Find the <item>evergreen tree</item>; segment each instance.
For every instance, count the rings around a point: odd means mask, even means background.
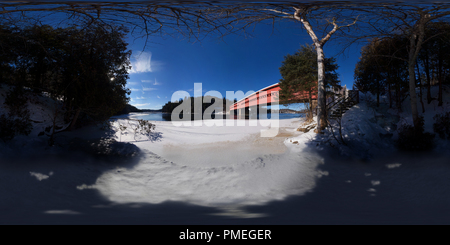
[[[437,98],[439,106],[443,106],[442,93],[443,88],[442,84],[450,80],[450,59],[447,54],[450,52],[450,23],[446,22],[431,22],[426,25],[425,34],[425,39],[429,41],[424,43],[418,58],[418,62],[422,67],[422,69],[425,73],[427,92],[427,102],[430,103],[434,98],[431,97],[431,85],[433,79],[439,86],[438,98]]]
[[[46,92],[56,101],[62,98],[65,108],[65,117],[72,121],[71,128],[75,127],[79,118],[85,118],[84,122],[105,120],[119,111],[127,104],[130,91],[125,87],[130,67],[129,58],[132,52],[127,50],[127,45],[125,41],[126,29],[111,25],[106,25],[94,22],[82,27],[76,26],[56,29],[46,25],[37,25],[18,28],[8,28],[0,25],[0,46],[4,48],[0,60],[0,80],[17,87],[25,87],[32,88],[34,92]],[[56,111],[53,117],[60,112]],[[10,106],[15,106],[13,102]]]
[[[312,112],[312,97],[317,87],[317,78],[318,74],[317,59],[317,53],[312,45],[304,45],[293,55],[288,54],[284,58],[282,65],[279,69],[282,77],[280,80],[280,102],[283,104],[288,104],[296,102],[300,102],[292,100],[297,93],[306,91],[308,93],[309,109]],[[339,81],[337,72],[338,66],[334,58],[325,58],[325,88],[329,89],[332,88],[339,88],[340,81]]]
[[[127,31],[120,27],[107,27],[99,24],[95,24],[86,29],[78,29],[74,28],[67,30],[67,45],[64,46],[66,55],[63,59],[64,68],[62,72],[63,79],[61,88],[65,98],[66,107],[75,113],[72,122],[72,127],[74,126],[80,113],[87,116],[93,120],[105,120],[118,111],[124,108],[129,99],[127,96],[131,92],[125,88],[128,77],[129,61],[130,51],[127,51],[127,44],[124,40]]]
[[[355,85],[360,91],[374,93],[377,97],[377,106],[379,106],[380,100],[380,95],[388,93],[390,101],[390,107],[392,107],[392,101],[395,99],[398,109],[409,89],[407,67],[408,69],[407,56],[407,52],[404,48],[407,42],[407,38],[400,36],[395,36],[390,38],[380,39],[373,39],[369,44],[362,48],[360,60],[356,63],[354,78],[355,78]],[[391,94],[391,90],[395,90],[395,94]]]

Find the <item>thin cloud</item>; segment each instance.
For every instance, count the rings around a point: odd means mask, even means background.
[[[149,91],[158,90],[155,88],[146,88],[143,86],[142,85],[142,90],[145,91]]]
[[[158,99],[161,99],[159,98],[161,97],[157,96]]]
[[[130,74],[137,73],[155,72],[161,69],[162,63],[158,61],[152,61],[151,56],[152,58],[152,53],[150,52],[140,51],[142,52],[137,52],[137,54],[133,56],[132,60],[130,61],[132,67],[129,72]]]
[[[203,89],[201,88],[199,89],[195,89],[194,91],[195,95],[197,93],[203,94]]]
[[[142,104],[134,104],[134,106],[138,107],[150,105],[150,103],[146,103]]]
[[[157,82],[156,77],[154,81],[150,80],[141,80],[142,83],[151,83],[153,85],[162,85],[162,83]]]
[[[186,90],[189,92],[194,92],[194,94],[202,94],[202,95],[207,92],[209,91],[202,89],[198,89],[198,88],[194,90],[193,88]]]

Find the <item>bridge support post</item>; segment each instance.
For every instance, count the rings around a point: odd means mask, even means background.
[[[240,108],[242,109],[238,109],[238,117],[236,118],[241,119],[242,119],[242,110],[244,109]]]
[[[236,119],[237,117],[236,118],[237,114],[237,110],[230,110],[229,115],[229,119]]]
[[[257,106],[258,108],[257,119],[263,120],[265,119],[269,119],[271,114],[271,111],[267,107],[271,106],[271,103],[267,103],[265,104],[261,104]]]
[[[257,106],[252,106],[250,107],[249,108],[249,119],[257,119],[258,115],[258,110]]]
[[[250,109],[249,111],[250,108],[249,107],[245,107],[244,110],[244,119],[249,119],[250,113]]]

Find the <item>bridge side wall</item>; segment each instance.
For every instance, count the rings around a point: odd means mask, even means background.
[[[245,99],[234,104],[230,107],[230,111],[234,110],[238,110],[242,108],[246,108],[254,106],[271,104],[272,103],[279,103],[279,92],[281,89],[279,85],[273,86],[261,91],[259,91]],[[309,100],[309,93],[306,91],[294,93],[293,98],[289,100],[296,101]],[[312,96],[312,100],[317,100],[317,91],[313,91]],[[260,99],[265,102],[264,103],[260,102]]]

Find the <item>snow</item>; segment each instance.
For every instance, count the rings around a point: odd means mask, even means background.
[[[140,163],[132,169],[125,169],[108,171],[99,177],[95,185],[90,187],[98,190],[107,198],[116,203],[161,203],[167,201],[181,201],[203,206],[221,207],[245,205],[263,204],[273,200],[281,200],[290,195],[300,195],[309,191],[315,186],[314,179],[318,173],[314,170],[320,160],[310,156],[298,156],[290,153],[288,148],[283,144],[285,137],[264,138],[260,137],[260,131],[265,128],[261,126],[254,127],[249,125],[243,126],[235,126],[209,127],[205,125],[198,127],[174,127],[171,122],[155,122],[157,128],[162,137],[154,141],[135,141],[129,120],[119,120],[114,121],[114,125],[127,125],[127,131],[121,135],[117,132],[116,138],[120,138],[124,142],[132,142],[141,149],[143,158]],[[286,136],[295,134],[296,119],[283,121],[282,135]],[[305,158],[305,164],[298,165],[298,157]]]
[[[318,135],[312,131],[303,133],[296,130],[304,119],[282,119],[277,137],[261,137],[261,130],[269,128],[258,123],[252,127],[249,120],[242,120],[245,126],[238,126],[235,120],[229,121],[235,126],[206,126],[174,126],[171,122],[157,121],[155,130],[149,135],[135,135],[132,128],[135,121],[120,117],[111,120],[111,130],[102,130],[97,126],[56,134],[56,146],[47,146],[47,136],[37,136],[36,132],[42,130],[48,122],[45,113],[50,111],[50,105],[41,102],[34,106],[34,119],[47,123],[35,123],[36,128],[30,136],[19,136],[7,144],[0,141],[0,224],[448,224],[450,219],[449,205],[450,163],[446,142],[436,138],[439,146],[431,153],[404,153],[396,151],[394,142],[398,120],[408,123],[407,111],[401,114],[387,108],[375,109],[368,103],[370,95],[361,95],[361,102],[345,113],[342,120],[343,138],[347,145],[338,144],[330,132]],[[434,105],[427,105],[425,118],[428,131],[432,118],[440,109],[433,110]],[[126,130],[120,131],[119,125],[127,126]],[[46,101],[44,96],[35,101]],[[5,108],[0,106],[0,112],[5,112]],[[392,113],[381,113],[382,109]]]

